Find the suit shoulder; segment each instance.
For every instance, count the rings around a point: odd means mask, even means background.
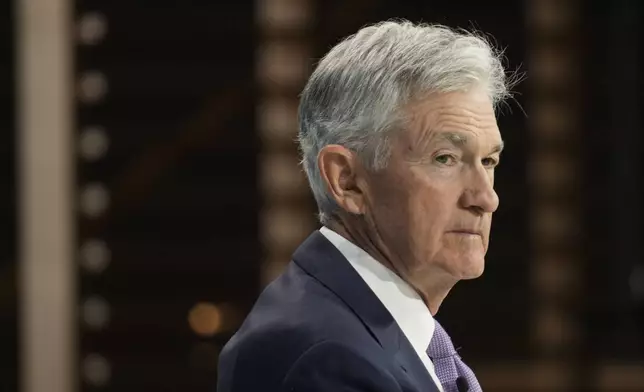
[[[223,348],[219,361],[219,376],[218,387],[220,392],[233,392],[260,389],[266,392],[276,390],[291,367],[304,353],[324,341],[333,341],[367,349],[378,346],[356,315],[338,298],[318,282],[306,276],[295,266],[291,266],[284,275],[267,287],[262,294],[239,330]]]
[[[223,349],[219,357],[218,385],[217,392],[241,392],[259,390],[269,392],[278,390],[285,376],[294,363],[310,348],[323,341],[324,337],[315,335],[309,328],[298,326],[290,326],[282,324],[273,324],[248,330],[243,329],[233,336]]]
[[[401,390],[400,385],[386,367],[372,357],[343,342],[331,341],[322,341],[312,346],[297,359],[285,377],[281,387],[283,391],[295,392],[300,391],[306,391],[357,390],[392,392]]]

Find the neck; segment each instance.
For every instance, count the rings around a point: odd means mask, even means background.
[[[410,283],[417,291],[425,303],[432,315],[436,315],[442,303],[452,288],[457,282],[453,277],[442,271],[435,271],[426,274],[429,275],[415,285]]]
[[[334,231],[366,252],[376,260],[392,271],[411,286],[419,295],[426,305],[432,315],[436,315],[443,301],[453,286],[456,284],[457,280],[444,271],[434,270],[428,269],[423,271],[423,276],[412,276],[400,267],[405,263],[399,263],[388,248],[381,239],[376,230],[367,230],[365,224],[351,224],[354,219],[342,219],[342,218],[327,224],[328,228]]]

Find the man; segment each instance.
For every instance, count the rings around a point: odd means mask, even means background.
[[[225,347],[219,359],[219,392],[336,391],[386,392],[397,391],[478,391],[482,390],[472,370],[457,355],[447,333],[433,318],[450,289],[460,280],[476,278],[483,273],[492,215],[500,202],[493,188],[495,171],[503,145],[495,117],[495,106],[509,95],[509,86],[498,53],[481,37],[439,26],[417,25],[405,21],[382,23],[362,29],[333,48],[321,61],[305,87],[301,98],[299,139],[305,170],[319,208],[322,228],[314,233],[296,250],[284,274],[266,288],[240,330]]]

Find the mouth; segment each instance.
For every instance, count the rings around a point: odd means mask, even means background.
[[[482,237],[482,233],[480,231],[474,230],[460,229],[462,230],[453,230],[449,232],[451,233],[461,235],[475,236],[479,236]]]

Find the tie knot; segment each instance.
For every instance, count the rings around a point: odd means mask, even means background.
[[[456,354],[454,346],[451,339],[443,327],[436,320],[435,326],[435,330],[427,351],[428,356],[433,359],[439,359],[443,358],[450,357]]]

